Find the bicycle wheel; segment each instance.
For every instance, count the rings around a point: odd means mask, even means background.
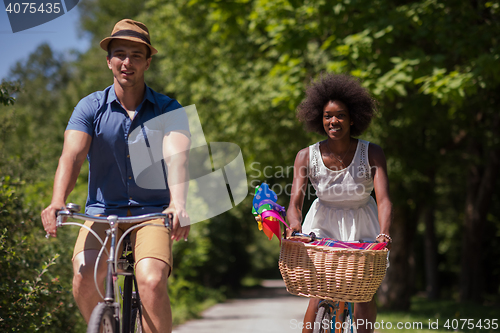
[[[99,303],[94,309],[91,315],[87,329],[87,333],[117,333],[116,328],[118,327],[117,323],[117,319],[114,314],[114,307],[105,303]]]
[[[319,306],[314,323],[313,324],[313,333],[330,333],[331,323],[330,307],[326,304],[323,304]]]
[[[344,321],[345,325],[342,330],[343,333],[356,333],[357,331],[356,327],[354,324],[354,318],[351,312],[349,311],[346,316]]]
[[[138,308],[134,308],[132,311],[131,315],[132,323],[132,332],[137,333],[141,333],[143,332],[142,327],[142,323],[141,316],[140,312]]]

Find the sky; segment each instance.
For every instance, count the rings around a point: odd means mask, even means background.
[[[13,34],[3,1],[0,4],[0,81],[6,79],[10,68],[18,61],[27,58],[29,54],[35,50],[40,43],[47,42],[53,50],[60,51],[64,51],[74,49],[81,51],[85,51],[89,48],[90,42],[88,38],[82,37],[78,37],[78,23],[79,19],[78,6],[61,16],[53,20],[38,26]]]

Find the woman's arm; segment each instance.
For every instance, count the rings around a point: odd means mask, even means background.
[[[380,227],[380,236],[376,239],[382,242],[391,242],[390,233],[390,229],[392,218],[392,205],[389,194],[389,185],[387,171],[387,165],[385,155],[381,147],[377,145],[370,143],[369,148],[369,162],[371,166],[378,209],[378,216]]]
[[[287,218],[292,230],[287,230],[287,237],[290,236],[292,231],[296,231],[301,232],[302,216],[302,209],[308,182],[308,170],[309,152],[309,148],[307,147],[298,152],[294,164],[294,171],[292,188],[289,206],[287,212]]]

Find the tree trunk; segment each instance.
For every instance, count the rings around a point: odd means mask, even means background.
[[[438,267],[437,242],[435,232],[435,204],[434,202],[435,198],[434,194],[435,186],[435,173],[432,171],[430,175],[430,190],[429,188],[430,198],[425,209],[424,216],[425,230],[424,237],[425,259],[426,287],[427,297],[430,299],[438,299],[440,292],[439,288]]]
[[[482,298],[482,294],[484,290],[483,275],[483,233],[487,215],[489,208],[500,165],[500,149],[494,149],[489,152],[484,169],[475,164],[470,167],[467,185],[467,193],[465,207],[465,216],[463,237],[462,244],[462,256],[460,282],[460,301],[473,301],[480,302]],[[470,146],[474,156],[479,156],[479,149],[474,145]]]
[[[377,294],[378,300],[381,306],[388,309],[393,309],[404,310],[410,308],[410,299],[413,294],[413,278],[414,274],[413,241],[416,228],[416,218],[412,217],[419,215],[404,208],[400,206],[393,209],[393,219],[391,227],[391,234],[393,241],[390,256],[390,266]]]

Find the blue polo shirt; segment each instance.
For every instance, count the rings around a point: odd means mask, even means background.
[[[87,133],[93,138],[87,157],[89,164],[88,196],[86,204],[86,213],[92,215],[100,214],[126,216],[129,209],[133,215],[160,212],[167,207],[170,201],[168,186],[164,177],[161,181],[166,185],[155,189],[141,187],[136,182],[137,174],[134,178],[129,147],[129,135],[139,127],[145,134],[148,130],[148,124],[152,124],[154,118],[164,120],[162,133],[178,130],[190,131],[186,114],[172,111],[183,108],[178,102],[145,86],[145,97],[137,109],[132,121],[116,97],[113,84],[102,91],[95,92],[82,99],[75,108],[67,126],[66,130],[77,130]],[[144,151],[149,148],[145,144]],[[144,140],[147,144],[147,135]]]

